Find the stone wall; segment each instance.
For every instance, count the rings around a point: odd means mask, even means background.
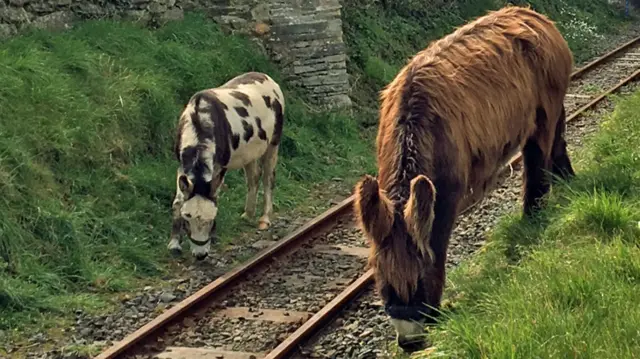
[[[341,6],[338,0],[130,0],[0,0],[0,39],[15,35],[25,29],[33,27],[57,30],[70,28],[74,21],[82,19],[120,18],[156,26],[160,26],[169,21],[182,19],[185,10],[203,11],[231,31],[251,34],[261,43],[268,53],[281,67],[288,83],[297,87],[316,103],[332,106],[350,106],[351,102],[348,96],[349,85],[346,67],[346,51],[342,36]]]

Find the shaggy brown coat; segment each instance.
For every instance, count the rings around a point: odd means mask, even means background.
[[[442,293],[447,246],[456,216],[464,205],[483,197],[495,181],[500,169],[519,151],[523,152],[525,171],[524,213],[531,213],[537,200],[548,191],[549,185],[543,174],[546,168],[565,178],[573,173],[563,137],[565,120],[563,101],[569,84],[573,61],[568,45],[551,20],[527,8],[509,6],[470,22],[416,54],[382,92],[377,149],[378,179],[368,176],[356,185],[355,214],[365,234],[371,241],[370,264],[375,270],[378,289],[387,305],[415,305],[422,301],[437,308]]]

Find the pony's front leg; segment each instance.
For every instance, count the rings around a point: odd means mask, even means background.
[[[257,161],[252,161],[244,167],[245,176],[248,189],[247,188],[247,193],[244,212],[241,217],[248,220],[253,218],[255,214],[257,196],[259,181],[259,167]]]
[[[182,236],[185,220],[181,217],[180,213],[180,209],[183,203],[182,194],[178,192],[173,202],[172,207],[172,225],[170,237],[170,241],[167,247],[170,252],[175,255],[179,255],[182,251],[181,242]]]
[[[275,184],[276,167],[278,156],[278,146],[270,145],[263,158],[263,174],[264,206],[263,216],[259,219],[259,229],[264,230],[269,228],[271,224],[270,220],[273,212],[273,191]]]

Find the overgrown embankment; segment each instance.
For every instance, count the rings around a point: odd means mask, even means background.
[[[177,116],[194,91],[220,84],[245,71],[264,71],[280,81],[279,73],[248,39],[224,35],[213,22],[191,15],[183,22],[152,31],[121,22],[107,21],[85,23],[70,32],[52,34],[38,32],[0,44],[0,174],[0,329],[16,328],[38,319],[37,313],[66,313],[77,307],[91,308],[106,305],[97,294],[135,288],[140,277],[157,277],[165,271],[169,257],[166,250],[170,225],[170,204],[174,196],[176,163],[171,150]],[[287,106],[286,121],[277,174],[276,211],[284,212],[306,201],[313,186],[337,176],[351,182],[371,165],[371,144],[362,138],[354,122],[337,112],[312,112],[294,92],[285,87]],[[223,241],[256,228],[240,221],[246,191],[241,170],[228,175],[228,189],[221,195],[219,236]]]
[[[441,325],[432,330],[429,337],[434,347],[426,357],[505,358],[522,357],[636,358],[640,351],[640,332],[637,324],[640,319],[640,307],[637,302],[640,279],[640,148],[636,145],[640,132],[640,90],[618,101],[616,109],[602,124],[600,132],[585,144],[585,149],[572,159],[578,176],[572,181],[555,187],[545,210],[534,220],[525,220],[518,213],[508,218],[497,228],[481,253],[474,259],[451,272],[448,297],[454,300],[454,312],[445,312]]]
[[[346,0],[343,12],[344,32],[349,54],[348,67],[353,79],[353,95],[357,103],[366,108],[375,108],[378,98],[375,92],[391,81],[399,70],[413,54],[427,46],[430,42],[447,34],[470,19],[484,14],[489,10],[495,10],[509,3],[522,6],[530,5],[533,9],[545,14],[555,21],[568,42],[574,54],[576,62],[581,62],[595,55],[605,43],[603,35],[620,32],[620,26],[623,22],[621,10],[600,0],[543,0],[521,1],[487,0],[434,0],[430,1],[408,0],[387,1],[383,0]],[[363,122],[374,119],[368,116]]]

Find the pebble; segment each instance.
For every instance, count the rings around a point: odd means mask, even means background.
[[[160,296],[160,300],[165,303],[168,303],[176,299],[176,296],[171,292],[163,292]]]

